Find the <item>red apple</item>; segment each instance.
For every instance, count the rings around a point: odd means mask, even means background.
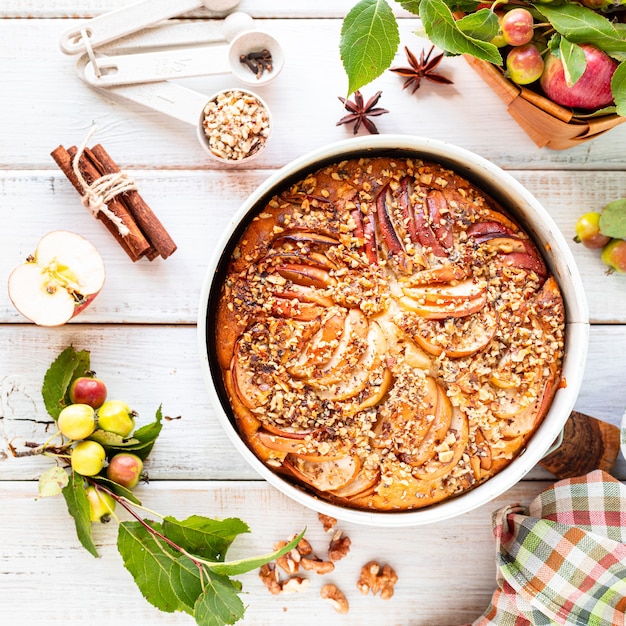
[[[8,285],[9,297],[19,312],[36,324],[43,326],[56,326],[64,324],[87,307],[101,290],[105,279],[105,269],[101,256],[94,246],[83,237],[73,232],[58,230],[49,233],[41,238],[34,253],[28,257],[26,261],[14,269],[9,278]]]
[[[562,61],[549,53],[545,60],[545,68],[540,80],[541,87],[548,98],[555,102],[564,106],[591,110],[611,105],[614,99],[611,89],[611,79],[618,65],[614,60],[601,50],[589,44],[581,44],[586,60],[586,69],[578,81],[572,86],[567,85]]]
[[[85,404],[95,409],[99,409],[105,401],[107,396],[107,388],[104,382],[100,379],[93,376],[86,376],[75,379],[70,388],[69,395],[71,402],[77,404]]]

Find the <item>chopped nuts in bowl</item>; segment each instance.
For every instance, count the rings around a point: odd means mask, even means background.
[[[265,146],[270,134],[271,126],[269,109],[261,98],[248,90],[240,89],[229,89],[218,92],[207,103],[202,111],[199,129],[200,138],[210,155],[222,163],[240,163],[257,156]]]

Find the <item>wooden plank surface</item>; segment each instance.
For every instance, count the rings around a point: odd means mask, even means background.
[[[249,606],[244,620],[238,623],[259,626],[327,623],[345,626],[379,625],[450,626],[475,619],[485,609],[495,585],[495,550],[490,515],[500,507],[518,502],[527,504],[550,483],[526,481],[499,499],[458,519],[407,529],[380,529],[341,522],[337,524],[352,541],[349,556],[336,563],[335,571],[328,575],[304,574],[311,579],[310,587],[301,593],[273,596],[264,588],[255,571],[239,577],[243,585],[242,601]],[[95,539],[101,558],[95,559],[80,547],[62,498],[37,499],[35,482],[0,482],[0,526],[3,531],[0,553],[3,615],[19,617],[23,624],[44,623],[48,626],[92,623],[104,626],[124,624],[190,624],[194,621],[183,614],[162,614],[141,598],[115,547],[117,529],[114,522],[96,528]],[[224,483],[216,482],[151,483],[136,490],[145,506],[163,515],[172,514],[180,520],[193,513],[222,518],[235,516],[248,522],[252,533],[237,539],[228,556],[233,559],[267,552],[277,542],[305,529],[316,554],[324,559],[329,541],[315,513],[300,507],[264,483]],[[394,597],[387,601],[371,595],[364,596],[355,588],[362,565],[372,560],[391,565],[399,575]],[[320,585],[332,582],[344,591],[350,604],[350,613],[340,616],[319,598]],[[24,519],[37,524],[38,532],[24,533]]]
[[[59,50],[60,34],[83,19],[132,4],[134,0],[5,0],[0,7],[0,60],[3,70],[3,93],[0,99],[0,213],[3,218],[0,252],[0,282],[4,283],[13,267],[33,251],[39,236],[60,227],[84,234],[104,255],[108,280],[94,304],[74,322],[56,330],[28,325],[12,306],[5,289],[0,289],[0,604],[2,623],[146,625],[194,623],[188,616],[160,613],[141,598],[116,549],[115,524],[96,527],[96,540],[101,556],[96,560],[81,548],[62,498],[37,499],[37,478],[50,464],[44,457],[12,458],[7,444],[44,440],[52,426],[41,401],[41,379],[51,360],[67,345],[90,350],[93,368],[108,382],[112,397],[126,399],[139,413],[139,424],[150,421],[160,403],[166,416],[163,432],[146,466],[152,482],[137,489],[147,507],[180,518],[193,514],[242,517],[252,532],[236,541],[230,557],[263,552],[306,526],[314,548],[323,553],[328,542],[315,513],[290,500],[260,478],[235,449],[212,406],[200,371],[196,324],[201,286],[210,260],[237,209],[250,193],[280,167],[306,152],[352,136],[349,128],[335,126],[344,111],[337,97],[345,94],[347,82],[337,50],[342,17],[356,3],[351,0],[321,0],[310,2],[244,0],[238,5],[281,42],[287,59],[279,79],[258,90],[271,107],[275,122],[271,144],[251,169],[220,170],[202,152],[192,127],[137,105],[91,90],[75,75],[74,61]],[[626,124],[572,150],[537,149],[507,113],[505,107],[461,58],[444,58],[439,71],[455,81],[450,87],[426,82],[414,96],[402,89],[402,79],[388,71],[364,89],[366,97],[382,89],[381,105],[391,112],[375,120],[382,133],[425,135],[473,150],[510,172],[542,202],[568,241],[582,278],[592,323],[588,360],[576,409],[617,425],[626,406],[626,276],[607,275],[598,254],[572,242],[576,217],[626,195]],[[306,593],[271,597],[254,572],[241,577],[248,613],[243,623],[257,626],[291,624],[454,626],[474,619],[483,610],[495,586],[494,545],[490,514],[505,503],[528,502],[554,480],[546,470],[535,468],[516,486],[486,506],[444,522],[415,528],[385,529],[339,523],[352,540],[352,551],[330,577],[314,577]],[[132,264],[102,225],[91,218],[49,155],[57,145],[80,145],[95,124],[95,138],[137,182],[140,191],[180,246],[170,259]],[[399,579],[393,600],[361,596],[355,587],[361,565],[372,558],[396,567]],[[401,20],[402,43],[393,65],[405,65],[404,44],[417,53],[429,44],[413,33],[420,23],[393,4]],[[351,613],[340,617],[318,597],[323,582],[334,582],[348,594]],[[228,75],[183,80],[179,83],[207,95],[234,82]],[[200,9],[171,24],[197,27],[208,12]],[[613,474],[626,481],[626,461],[620,457]]]
[[[92,91],[74,74],[75,59],[62,54],[58,45],[61,34],[72,24],[71,20],[54,19],[0,20],[0,39],[15,42],[3,52],[4,83],[16,86],[0,100],[0,115],[4,129],[0,152],[0,168],[50,168],[49,152],[60,143],[74,142],[80,145],[94,122],[100,129],[97,139],[125,164],[143,168],[204,168],[212,166],[198,144],[193,127],[140,106]],[[363,90],[366,97],[382,89],[381,105],[391,112],[376,120],[380,132],[424,135],[460,145],[485,156],[502,167],[530,169],[609,170],[621,169],[625,164],[624,144],[626,129],[624,125],[593,141],[567,151],[539,150],[511,118],[497,96],[478,78],[461,57],[445,58],[439,70],[455,82],[452,86],[426,82],[414,96],[402,88],[402,79],[389,71]],[[275,81],[256,90],[268,102],[276,123],[269,147],[255,162],[255,168],[279,167],[308,151],[351,136],[350,129],[334,125],[344,112],[338,96],[344,96],[348,85],[337,50],[341,23],[339,19],[259,20],[259,27],[274,35],[283,46],[286,59],[284,69]],[[177,81],[208,96],[221,88],[233,87],[233,78],[226,74]],[[428,44],[414,35],[418,20],[402,20],[402,42],[394,65],[405,65],[404,44],[417,53]]]
[[[154,480],[217,480],[258,479],[258,475],[236,451],[218,420],[201,374],[196,329],[192,326],[119,325],[70,325],[52,331],[27,325],[0,326],[0,361],[6,374],[0,381],[0,434],[3,438],[0,447],[6,453],[7,439],[19,437],[42,442],[50,435],[50,420],[42,404],[40,386],[47,367],[60,351],[69,345],[91,351],[91,366],[108,384],[111,398],[126,400],[140,414],[139,423],[146,423],[152,420],[158,406],[162,403],[164,415],[176,419],[166,420],[163,433],[148,462],[147,469]],[[600,325],[592,327],[589,359],[576,409],[618,426],[626,403],[626,388],[622,382],[626,364],[626,328],[622,325]],[[0,463],[0,479],[35,480],[49,465],[49,460],[40,458],[14,459],[9,456]],[[621,459],[615,473],[626,479],[626,464]],[[534,477],[550,476],[538,470]]]
[[[59,171],[0,171],[0,183],[3,199],[3,211],[7,218],[4,244],[0,250],[0,273],[6,275],[29,254],[33,252],[39,238],[48,231],[63,228],[81,233],[101,251],[108,272],[105,287],[95,301],[76,321],[82,323],[195,323],[202,284],[210,261],[232,217],[249,194],[273,173],[263,170],[234,172],[161,170],[151,171],[128,169],[143,196],[180,246],[176,253],[166,260],[131,262],[107,230],[87,212],[75,190]],[[592,251],[574,243],[576,218],[584,211],[597,211],[626,192],[626,171],[609,172],[603,171],[565,172],[512,170],[511,174],[526,186],[548,210],[571,248],[583,280],[592,323],[624,323],[626,319],[626,278],[616,275],[608,275],[597,251]],[[0,322],[20,322],[24,320],[13,307],[5,290],[0,292]],[[123,155],[118,161],[124,167]]]

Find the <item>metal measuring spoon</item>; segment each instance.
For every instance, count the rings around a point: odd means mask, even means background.
[[[100,45],[131,34],[162,21],[204,7],[212,11],[213,17],[222,17],[239,4],[239,0],[141,0],[140,2],[97,16],[69,29],[61,35],[60,46],[65,54],[76,54],[89,50],[84,38],[87,34],[89,47],[94,48]]]
[[[198,140],[203,150],[219,161],[226,163],[229,161],[221,159],[212,151],[209,140],[204,128],[205,114],[205,108],[218,94],[210,97],[175,83],[167,81],[104,88],[95,86],[95,90],[103,94],[139,104],[195,127]],[[79,77],[85,80],[84,69],[89,60],[88,55],[83,55],[77,60],[76,69]],[[271,117],[269,107],[258,95],[240,88],[239,91],[250,93],[260,102],[267,112],[270,119],[271,130]],[[247,159],[233,161],[229,163],[242,163],[259,154],[260,150]]]
[[[139,83],[153,82],[188,77],[218,74],[232,72],[242,83],[259,86],[268,83],[276,77],[282,68],[284,60],[281,46],[273,36],[259,31],[249,30],[239,34],[228,44],[214,44],[200,47],[162,50],[142,53],[94,57],[84,67],[84,80],[94,87],[111,87]],[[257,54],[266,49],[272,65],[258,75],[240,59],[251,54]]]

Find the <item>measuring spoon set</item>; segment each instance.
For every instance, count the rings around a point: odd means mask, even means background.
[[[280,44],[270,34],[255,29],[254,21],[247,13],[233,11],[240,0],[142,0],[135,4],[94,17],[64,32],[59,45],[64,53],[78,56],[76,71],[81,79],[96,90],[140,104],[196,127],[199,140],[203,148],[210,151],[202,125],[204,107],[212,98],[170,81],[181,78],[231,73],[243,84],[261,86],[273,80],[282,69],[284,57]],[[266,49],[271,57],[271,66],[256,74],[239,59]],[[210,13],[211,21],[167,24],[163,21],[203,7]]]

